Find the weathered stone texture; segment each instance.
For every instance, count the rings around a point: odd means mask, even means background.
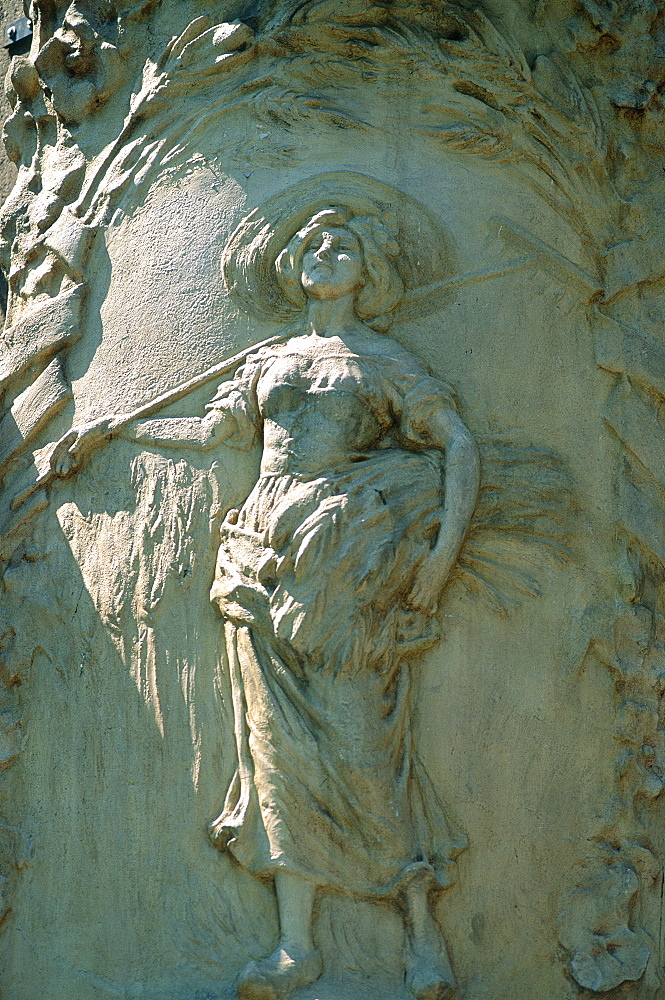
[[[0,988],[9,1000],[204,999],[276,1000],[299,989],[299,1000],[416,997],[420,1000],[573,1000],[598,994],[640,1000],[662,997],[665,746],[665,356],[663,278],[665,10],[660,2],[328,0],[34,0],[32,49],[11,61],[0,248],[10,293],[0,351],[0,786]],[[4,21],[23,12],[5,2]]]

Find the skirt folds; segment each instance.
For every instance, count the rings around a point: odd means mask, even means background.
[[[396,895],[410,879],[423,876],[442,889],[452,883],[455,856],[465,847],[465,839],[451,824],[413,747],[410,719],[411,660],[439,638],[431,619],[407,609],[404,598],[439,529],[442,488],[441,456],[390,448],[317,477],[263,476],[242,508],[230,512],[222,528],[217,570],[211,596],[223,615],[234,712],[237,767],[220,814],[209,827],[213,842],[258,876],[286,870],[322,886],[369,897]]]

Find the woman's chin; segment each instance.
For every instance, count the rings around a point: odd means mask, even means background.
[[[320,301],[327,301],[339,299],[349,295],[353,293],[356,289],[333,282],[317,281],[307,284],[303,283],[303,289],[308,297]]]

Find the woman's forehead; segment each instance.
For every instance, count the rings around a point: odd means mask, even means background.
[[[351,230],[344,226],[324,225],[319,228],[313,233],[310,241],[319,238],[344,239],[348,239],[356,243],[360,243],[357,237]]]

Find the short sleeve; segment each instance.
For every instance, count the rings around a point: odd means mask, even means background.
[[[457,402],[453,391],[447,384],[432,376],[416,358],[407,355],[391,358],[392,363],[384,373],[388,387],[392,409],[399,428],[399,433],[408,447],[428,447],[431,443],[430,429],[434,415],[446,409],[457,411]]]
[[[428,446],[431,442],[430,429],[433,416],[445,409],[452,409],[457,411],[457,404],[452,390],[444,383],[432,377],[426,377],[418,381],[404,396],[401,414],[400,432],[407,441],[419,445]]]
[[[208,412],[217,411],[234,418],[237,427],[225,443],[237,449],[248,449],[255,443],[261,432],[261,420],[256,391],[256,387],[261,371],[261,359],[256,355],[252,355],[237,369],[234,378],[224,382],[220,385],[215,395],[206,406]]]

